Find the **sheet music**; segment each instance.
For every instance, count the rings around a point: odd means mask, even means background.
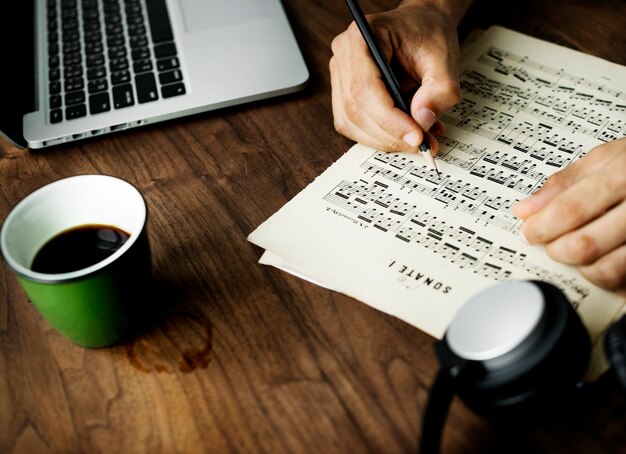
[[[457,309],[475,293],[500,281],[512,279],[537,279],[551,282],[563,290],[582,317],[596,345],[601,335],[624,305],[624,300],[587,282],[574,268],[551,261],[541,246],[526,246],[518,236],[521,222],[511,212],[512,204],[539,189],[548,176],[572,163],[598,144],[626,136],[626,68],[602,60],[532,38],[494,26],[463,50],[461,77],[462,101],[441,118],[446,127],[437,161],[441,176],[426,166],[421,156],[405,153],[384,153],[357,144],[298,195],[250,235],[249,240],[267,250],[260,262],[273,265],[323,286],[345,293],[375,308],[398,317],[440,339]],[[596,347],[595,373],[606,367]]]

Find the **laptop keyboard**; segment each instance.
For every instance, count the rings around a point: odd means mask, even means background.
[[[182,95],[186,92],[165,0],[110,0],[47,0],[48,32],[49,120],[54,123],[80,118],[91,115]]]

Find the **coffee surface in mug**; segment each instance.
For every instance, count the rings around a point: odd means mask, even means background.
[[[78,226],[64,231],[47,241],[37,253],[31,266],[32,271],[49,274],[55,274],[71,272],[86,268],[100,262],[115,253],[131,237],[128,233],[117,227],[109,225],[98,225],[94,224]]]

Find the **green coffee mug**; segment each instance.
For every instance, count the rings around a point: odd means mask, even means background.
[[[148,298],[151,272],[150,249],[146,232],[147,210],[143,197],[136,188],[124,180],[104,175],[80,175],[59,180],[40,188],[19,202],[7,216],[0,232],[0,248],[5,261],[15,274],[21,286],[31,301],[49,324],[78,345],[95,348],[108,346],[118,342],[130,335],[138,324]],[[125,243],[111,255],[99,262],[78,270],[53,274],[32,271],[33,260],[44,245],[58,234],[80,226],[103,225],[116,227],[129,235]]]

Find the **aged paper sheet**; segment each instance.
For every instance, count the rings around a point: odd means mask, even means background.
[[[562,289],[582,317],[597,347],[602,334],[624,305],[624,300],[587,282],[575,269],[552,261],[540,246],[528,246],[519,239],[520,221],[511,214],[511,205],[540,188],[546,178],[585,154],[595,146],[626,135],[626,68],[498,27],[492,27],[464,49],[461,67],[462,102],[442,117],[446,129],[436,161],[441,175],[427,167],[420,156],[403,153],[384,153],[356,144],[312,183],[250,235],[249,240],[267,250],[260,263],[272,265],[327,288],[347,294],[375,308],[399,318],[440,339],[457,309],[477,292],[500,281],[512,279],[537,279],[551,282]],[[600,353],[596,351],[594,368],[601,371],[605,366]]]

